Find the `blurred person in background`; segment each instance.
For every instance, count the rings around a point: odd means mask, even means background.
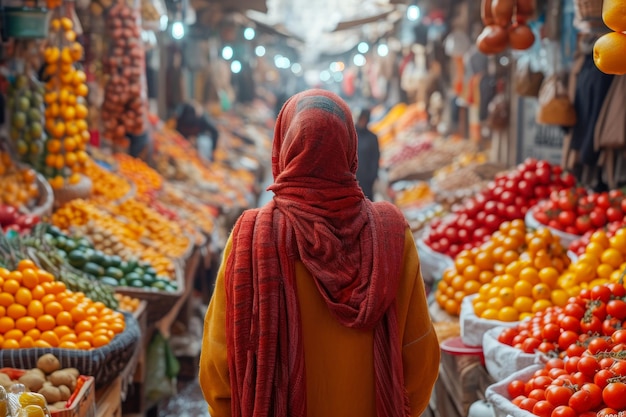
[[[326,90],[310,89],[287,99],[276,121],[271,155],[273,182],[267,189],[275,194],[273,199],[260,208],[247,210],[238,219],[226,243],[212,298],[205,317],[199,372],[199,380],[211,417],[297,416],[318,417],[419,417],[426,408],[438,374],[440,359],[439,343],[430,318],[417,250],[412,233],[402,213],[392,204],[367,200],[356,178],[358,140],[350,108],[339,96]]]
[[[207,160],[212,161],[219,137],[219,131],[208,116],[207,112],[202,109],[202,107],[193,103],[186,103],[182,105],[176,118],[176,130],[186,138],[194,143],[200,155]]]
[[[358,139],[358,168],[356,173],[356,177],[366,197],[374,202],[374,186],[378,178],[380,153],[378,138],[368,127],[371,115],[371,109],[365,108],[360,111],[355,124]]]

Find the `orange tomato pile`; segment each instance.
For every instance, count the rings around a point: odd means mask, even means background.
[[[479,294],[473,299],[475,314],[481,318],[505,321],[517,321],[536,311],[540,311],[551,305],[560,305],[567,300],[568,293],[557,288],[557,280],[569,265],[570,261],[559,241],[548,229],[541,229],[527,234],[523,220],[514,220],[503,224],[490,240],[478,248],[461,252],[455,259],[455,266],[445,271],[435,293],[435,299],[449,314],[458,315],[463,298],[468,295]]]
[[[118,163],[118,170],[120,174],[134,183],[137,188],[137,195],[140,196],[154,193],[162,188],[163,184],[163,179],[161,175],[141,160],[126,154],[119,154],[115,154],[115,159]]]
[[[141,302],[141,300],[137,298],[131,297],[127,295],[123,295],[119,293],[115,293],[115,297],[118,301],[118,309],[122,311],[130,312],[131,313],[135,312],[138,308]]]
[[[26,204],[39,196],[39,189],[36,180],[36,172],[32,169],[27,167],[21,168],[17,167],[12,161],[10,155],[6,152],[0,152],[0,204],[8,204],[16,206],[21,206]]]
[[[120,199],[129,193],[131,189],[130,183],[123,178],[103,168],[93,161],[89,160],[85,165],[85,175],[92,180],[92,197],[97,198],[95,199],[101,198],[106,201],[112,201]]]
[[[149,263],[156,269],[159,275],[167,276],[173,279],[175,278],[175,267],[172,259],[161,252],[160,248],[146,245],[141,239],[145,238],[146,230],[144,226],[131,222],[125,222],[100,209],[88,202],[80,199],[76,199],[69,202],[57,210],[51,217],[52,224],[65,231],[71,226],[82,231],[83,235],[90,239],[96,248],[110,255],[115,254],[125,259],[136,258]]]
[[[144,232],[141,237],[147,238],[154,242],[160,252],[172,258],[176,258],[184,254],[189,245],[189,238],[184,234],[182,229],[179,224],[168,220],[145,204],[137,200],[131,198],[120,204],[111,204],[107,205],[107,209],[113,214],[124,217],[129,221],[129,225],[142,227]]]
[[[123,314],[110,309],[100,302],[94,302],[82,293],[75,293],[67,290],[64,283],[55,280],[53,275],[39,268],[30,260],[21,260],[16,270],[12,271],[0,267],[0,348],[5,349],[12,349],[38,347],[58,347],[62,348],[88,350],[106,345],[118,334],[125,330],[125,322]]]
[[[77,184],[80,180],[80,174],[88,158],[85,150],[90,137],[87,120],[88,112],[86,101],[88,90],[86,83],[86,75],[83,71],[75,69],[75,63],[83,57],[83,48],[76,40],[76,36],[71,19],[64,17],[51,19],[51,34],[50,45],[44,50],[44,58],[46,63],[45,74],[49,79],[45,85],[44,101],[46,105],[45,116],[46,120],[45,127],[49,137],[46,143],[45,172],[53,188],[58,189],[64,186],[66,181],[70,184]]]
[[[626,53],[626,7],[623,0],[604,0],[602,16],[604,22],[612,31],[600,37],[594,45],[593,54],[594,61],[597,67],[603,72],[609,74],[622,75],[626,74],[626,62],[623,57]]]
[[[617,230],[614,236],[609,238],[606,231],[600,230],[593,233],[583,255],[580,256],[562,275],[558,281],[558,285],[574,295],[578,294],[583,289],[605,284],[611,282],[618,282],[624,270],[626,270],[626,229],[622,228]]]

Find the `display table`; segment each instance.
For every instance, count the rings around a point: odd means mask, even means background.
[[[122,378],[120,375],[109,385],[96,391],[96,410],[95,417],[122,417],[122,395],[121,391],[122,387]]]

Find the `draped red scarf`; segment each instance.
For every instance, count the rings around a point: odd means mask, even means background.
[[[311,274],[330,311],[346,327],[374,330],[374,366],[377,416],[382,417],[404,417],[410,414],[404,382],[395,301],[401,273],[406,221],[395,207],[387,203],[372,203],[366,199],[356,181],[357,155],[357,138],[349,107],[335,94],[322,90],[309,90],[292,97],[285,103],[276,123],[272,154],[273,185],[268,188],[275,193],[274,200],[261,208],[247,211],[238,219],[232,233],[232,250],[226,262],[225,278],[227,306],[226,319],[227,346],[232,396],[232,417],[306,417],[305,370],[294,262],[299,259]]]

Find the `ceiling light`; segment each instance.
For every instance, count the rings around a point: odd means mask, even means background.
[[[420,18],[421,14],[421,12],[420,8],[416,5],[412,5],[407,8],[407,16],[408,20],[412,21],[416,21]]]
[[[379,56],[384,57],[388,55],[389,51],[389,49],[387,45],[385,44],[379,44],[377,48],[377,52]]]
[[[361,54],[356,54],[353,59],[354,66],[355,65],[359,67],[364,66],[366,62],[366,58]]]
[[[260,45],[255,48],[255,54],[259,57],[261,57],[265,55],[266,51],[265,47]]]
[[[369,51],[369,47],[368,43],[364,42],[360,42],[357,47],[357,49],[359,53],[364,54],[368,52]]]
[[[172,38],[176,40],[180,40],[184,37],[185,33],[185,29],[183,23],[179,21],[177,21],[172,24],[171,32]]]
[[[221,54],[223,59],[228,60],[230,60],[233,56],[234,52],[231,46],[226,46],[222,49],[222,53]]]
[[[241,62],[237,60],[233,60],[231,64],[231,71],[235,74],[239,73],[241,71],[242,67]]]
[[[252,28],[246,28],[244,31],[243,35],[246,40],[250,40],[254,39],[255,35],[255,30]]]

